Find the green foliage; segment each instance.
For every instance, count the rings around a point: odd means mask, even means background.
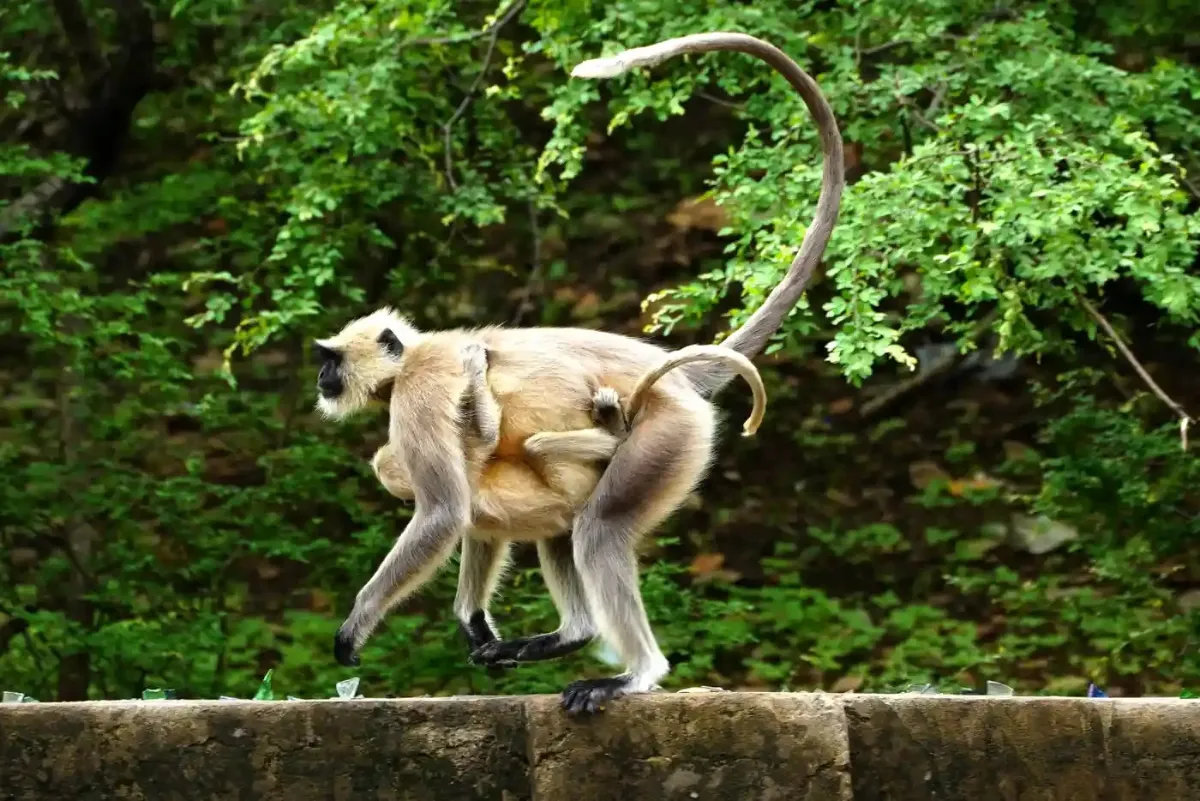
[[[1200,75],[1185,36],[1200,23],[1190,3],[947,2],[703,3],[694,0],[500,3],[399,0],[248,4],[235,0],[152,0],[156,65],[111,172],[96,180],[86,49],[66,34],[52,4],[20,1],[0,12],[0,339],[0,685],[39,697],[139,697],[146,688],[172,687],[180,697],[327,696],[347,674],[328,653],[340,617],[410,515],[376,485],[364,460],[385,433],[378,417],[332,426],[315,416],[306,341],[385,301],[432,327],[509,321],[638,329],[691,341],[744,320],[779,279],[811,219],[822,169],[817,137],[797,95],[757,60],[727,53],[681,59],[602,83],[567,78],[578,61],[698,30],[743,30],[776,43],[818,78],[842,125],[851,177],[820,281],[771,345],[772,415],[754,443],[728,440],[700,507],[678,513],[645,563],[642,592],[678,685],[892,689],[928,681],[953,688],[994,678],[1024,691],[1082,691],[1088,679],[1129,692],[1171,692],[1200,681],[1193,640],[1200,584],[1198,469],[1156,400],[1138,391],[1082,301],[1103,309],[1172,390],[1193,396],[1200,300],[1196,179]],[[453,563],[375,635],[358,670],[365,695],[553,691],[580,674],[610,671],[606,650],[491,677],[469,665],[452,617]],[[832,411],[852,385],[915,363],[909,351],[934,338],[972,350],[991,337],[1045,387],[999,406],[984,389],[931,389],[914,408],[851,425]],[[514,571],[493,608],[505,634],[553,629],[558,620],[528,559]],[[1078,535],[1048,554],[1023,551],[1013,536],[1013,513],[1041,515]],[[83,2],[96,59],[120,64],[129,42],[113,14]],[[696,193],[717,202],[717,224],[661,221]],[[67,213],[35,202],[48,187],[87,185],[96,193]],[[921,461],[946,465],[943,476],[917,483],[910,468]],[[715,552],[727,567],[707,572],[688,560]]]
[[[1188,274],[1200,237],[1173,150],[1191,151],[1200,143],[1200,126],[1194,112],[1200,84],[1196,71],[1165,59],[1147,72],[1132,75],[1102,61],[1113,48],[1067,34],[1067,11],[1051,3],[988,22],[989,3],[871,2],[821,13],[805,3],[764,13],[760,6],[723,9],[721,29],[740,29],[766,38],[814,68],[842,123],[844,137],[870,171],[847,191],[827,257],[830,298],[821,307],[828,324],[837,327],[828,355],[852,381],[861,382],[883,356],[913,366],[899,344],[903,334],[936,325],[957,333],[988,309],[999,313],[1000,350],[1044,354],[1072,330],[1091,330],[1092,323],[1077,312],[1077,297],[1121,277],[1131,277],[1171,322],[1193,328],[1200,314],[1200,277]],[[715,159],[714,197],[730,214],[734,259],[722,269],[661,295],[670,300],[657,320],[660,329],[713,308],[735,281],[746,308],[732,317],[738,323],[779,279],[814,210],[822,170],[816,135],[792,89],[777,79],[745,104],[751,125],[742,144]],[[740,96],[767,79],[760,63],[714,54],[629,78],[610,105],[613,127],[629,123],[637,112],[682,113],[681,99],[706,86]],[[627,45],[707,27],[673,3],[643,7],[637,27],[621,29],[620,40]],[[611,30],[582,22],[573,32],[598,49]],[[809,314],[797,314],[783,335],[809,335],[819,324]],[[559,145],[553,155],[572,173],[581,151]],[[625,6],[610,6],[609,19],[625,19]]]

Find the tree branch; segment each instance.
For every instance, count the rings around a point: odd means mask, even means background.
[[[531,197],[528,203],[532,242],[531,266],[526,282],[519,295],[517,309],[510,325],[515,326],[519,325],[525,314],[532,305],[531,300],[536,286],[541,282],[542,266],[542,243],[540,229],[538,221],[536,201]]]
[[[78,0],[54,0],[54,7],[69,44],[78,62],[84,81],[94,80],[101,74],[107,65],[102,57],[88,22],[86,14]]]
[[[900,397],[924,385],[947,372],[958,363],[960,355],[956,348],[938,357],[931,365],[911,377],[882,390],[878,395],[863,403],[860,409],[860,415],[865,418],[874,415]],[[982,317],[965,336],[967,341],[974,342],[991,329],[999,314],[998,310],[994,309]]]
[[[937,90],[936,90],[929,106],[924,113],[929,120],[934,118],[939,107],[945,96],[948,89],[948,83],[944,81],[939,83]]]
[[[740,111],[745,111],[745,104],[725,99],[704,91],[697,91],[695,94],[699,97],[720,106]]]
[[[44,217],[52,212],[67,214],[86,200],[113,171],[124,146],[136,107],[152,86],[154,63],[153,21],[142,0],[108,0],[116,14],[116,28],[123,48],[99,79],[90,80],[84,109],[75,116],[66,151],[87,161],[85,172],[93,181],[76,183],[56,176],[48,178],[0,212],[0,241],[5,240],[22,221],[29,217]],[[73,37],[82,36],[86,27],[86,17],[81,29],[72,15],[84,13],[70,0],[55,0],[66,15],[62,23],[74,45]],[[92,59],[91,55],[79,54],[82,59]]]
[[[897,39],[877,45],[871,47],[858,49],[858,54],[868,57],[880,54],[894,48],[911,44],[911,40],[905,39]]]
[[[502,16],[481,34],[489,36],[488,48],[478,74],[453,114],[443,125],[444,157],[444,166],[446,177],[452,189],[457,189],[457,184],[454,178],[451,135],[453,127],[465,113],[482,82],[491,63],[501,30],[525,9],[526,0],[514,0]]]
[[[1081,295],[1077,297],[1082,306],[1094,320],[1110,337],[1119,351],[1153,393],[1180,418],[1180,432],[1182,449],[1187,450],[1188,446],[1187,432],[1190,425],[1194,420],[1179,403],[1174,400],[1157,384],[1107,319],[1087,298]]]

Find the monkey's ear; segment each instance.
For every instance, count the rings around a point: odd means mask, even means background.
[[[391,357],[398,358],[403,354],[404,346],[395,333],[390,329],[384,329],[377,339],[380,344]]]
[[[321,343],[321,340],[314,340],[312,347],[315,361],[322,363],[330,361],[336,362],[340,362],[342,357],[340,352]]]

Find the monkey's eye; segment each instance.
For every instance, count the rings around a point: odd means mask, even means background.
[[[314,341],[312,348],[314,360],[320,363],[331,362],[340,363],[342,357],[340,352],[336,350]]]

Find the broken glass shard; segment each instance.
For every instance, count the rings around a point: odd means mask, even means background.
[[[254,697],[254,700],[274,700],[272,685],[272,679],[273,669],[269,669],[263,678],[261,683]]]

